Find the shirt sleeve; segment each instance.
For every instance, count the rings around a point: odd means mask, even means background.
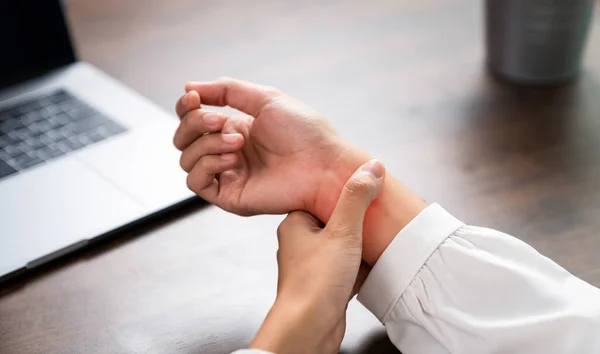
[[[525,243],[509,235],[490,229],[465,225],[435,204],[428,207],[398,234],[379,259],[359,292],[359,299],[385,326],[391,340],[403,354],[490,353],[534,354],[565,353],[600,353],[600,290],[576,277]]]

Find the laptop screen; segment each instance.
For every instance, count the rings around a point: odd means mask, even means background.
[[[59,0],[0,0],[0,88],[37,76],[59,67],[73,62],[75,59]]]

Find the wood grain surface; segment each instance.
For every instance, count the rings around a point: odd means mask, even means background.
[[[66,0],[69,20],[80,58],[91,62],[170,111],[187,80],[209,80],[225,75],[278,86],[323,112],[344,135],[385,162],[391,172],[430,201],[436,201],[467,222],[501,229],[526,241],[576,275],[600,287],[600,26],[594,23],[581,79],[572,85],[548,89],[520,88],[494,81],[484,70],[482,3],[468,0],[283,1],[267,0],[127,0]],[[243,218],[198,203],[136,230],[121,233],[110,240],[59,261],[40,271],[2,286],[0,293],[0,353],[226,353],[248,345],[274,298],[276,281],[276,227],[282,216]],[[345,353],[397,353],[386,337],[382,325],[355,301],[350,305],[347,335],[341,350]]]

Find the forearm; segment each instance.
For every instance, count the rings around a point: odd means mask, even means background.
[[[600,353],[600,290],[577,278],[518,239],[494,230],[464,225],[437,205],[431,205],[397,235],[379,259],[360,291],[358,299],[385,324],[392,342],[404,353]]]

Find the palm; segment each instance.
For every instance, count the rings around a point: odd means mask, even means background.
[[[240,214],[247,215],[262,213],[284,213],[294,210],[304,210],[307,202],[314,199],[321,173],[332,163],[337,154],[333,139],[337,136],[334,130],[319,114],[288,96],[284,96],[265,105],[256,118],[247,116],[227,122],[223,132],[237,131],[244,136],[245,142],[240,154],[240,163],[233,169],[219,175],[219,190],[217,204],[224,209]]]

